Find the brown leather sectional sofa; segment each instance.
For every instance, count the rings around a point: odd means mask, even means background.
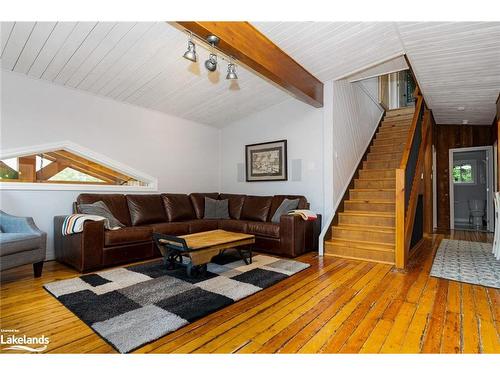
[[[103,201],[115,216],[126,227],[113,231],[105,230],[102,222],[86,222],[82,233],[65,236],[60,235],[64,216],[54,217],[54,234],[56,259],[75,268],[81,272],[98,269],[114,265],[160,256],[152,241],[153,232],[175,235],[181,235],[218,229],[254,234],[256,237],[255,250],[287,257],[295,257],[309,251],[316,250],[321,224],[321,216],[315,222],[307,222],[296,216],[281,216],[279,224],[272,223],[271,219],[276,210],[285,198],[292,199],[299,198],[299,208],[306,209],[309,205],[305,197],[284,195],[268,196],[256,196],[232,194],[206,193],[178,194],[162,194],[138,195],[108,194],[80,194],[74,207],[75,213],[79,204]],[[215,199],[228,199],[230,219],[204,219],[204,201],[206,196]]]

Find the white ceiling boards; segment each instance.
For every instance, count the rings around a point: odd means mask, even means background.
[[[186,35],[165,22],[150,23],[68,22],[51,23],[41,22],[3,22],[1,29],[2,53],[2,68],[69,87],[87,91],[91,93],[163,112],[209,125],[221,126],[290,98],[284,92],[239,66],[237,70],[239,86],[226,80],[226,64],[220,64],[218,72],[208,75],[202,64],[208,56],[208,51],[199,48],[200,60],[195,65],[182,58],[188,39]]]
[[[404,23],[398,24],[398,30],[401,36],[406,52],[423,92],[426,102],[433,111],[437,124],[461,124],[463,120],[467,120],[469,124],[478,125],[491,125],[495,116],[495,102],[498,97],[500,89],[500,23],[479,23]],[[464,110],[458,109],[465,106]]]
[[[147,23],[119,22],[3,22],[1,29],[1,50],[2,68],[69,87],[83,90],[120,101],[156,110],[205,124],[221,127],[288,99],[287,94],[244,68],[238,65],[238,84],[225,81],[226,65],[221,63],[217,73],[208,75],[202,65],[209,52],[201,48],[199,62],[194,65],[181,57],[187,46],[187,36],[165,22]],[[345,77],[406,53],[415,72],[426,101],[440,124],[458,124],[465,120],[470,124],[490,125],[494,117],[495,104],[500,88],[500,23],[448,23],[338,22],[257,22],[251,23],[311,73],[323,81]]]

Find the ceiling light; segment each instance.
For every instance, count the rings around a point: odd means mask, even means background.
[[[468,123],[468,120],[462,120],[462,124],[465,125],[469,124]]]
[[[217,69],[217,55],[213,54],[209,54],[209,59],[205,61],[205,66],[208,71],[213,72]]]
[[[461,106],[457,107],[457,110],[460,111],[464,111],[465,109],[465,107],[464,106]]]
[[[236,68],[234,64],[229,62],[228,67],[226,79],[229,80],[234,80],[238,79],[235,69]]]
[[[197,60],[196,49],[195,45],[191,39],[188,42],[188,50],[184,53],[183,57],[188,60],[194,62],[198,61]]]
[[[213,53],[210,53],[209,58],[209,59],[205,61],[205,66],[208,71],[213,72],[217,69],[217,55]],[[213,35],[209,35],[206,39],[208,43],[212,46],[212,51],[219,42],[220,40],[217,36]]]

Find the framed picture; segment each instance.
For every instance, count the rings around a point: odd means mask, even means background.
[[[265,181],[287,181],[287,141],[285,140],[278,141],[255,144],[245,146],[246,162],[246,182]]]

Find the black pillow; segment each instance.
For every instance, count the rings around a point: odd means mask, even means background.
[[[204,219],[230,219],[229,212],[228,203],[228,199],[221,200],[217,200],[205,197],[205,208]]]

